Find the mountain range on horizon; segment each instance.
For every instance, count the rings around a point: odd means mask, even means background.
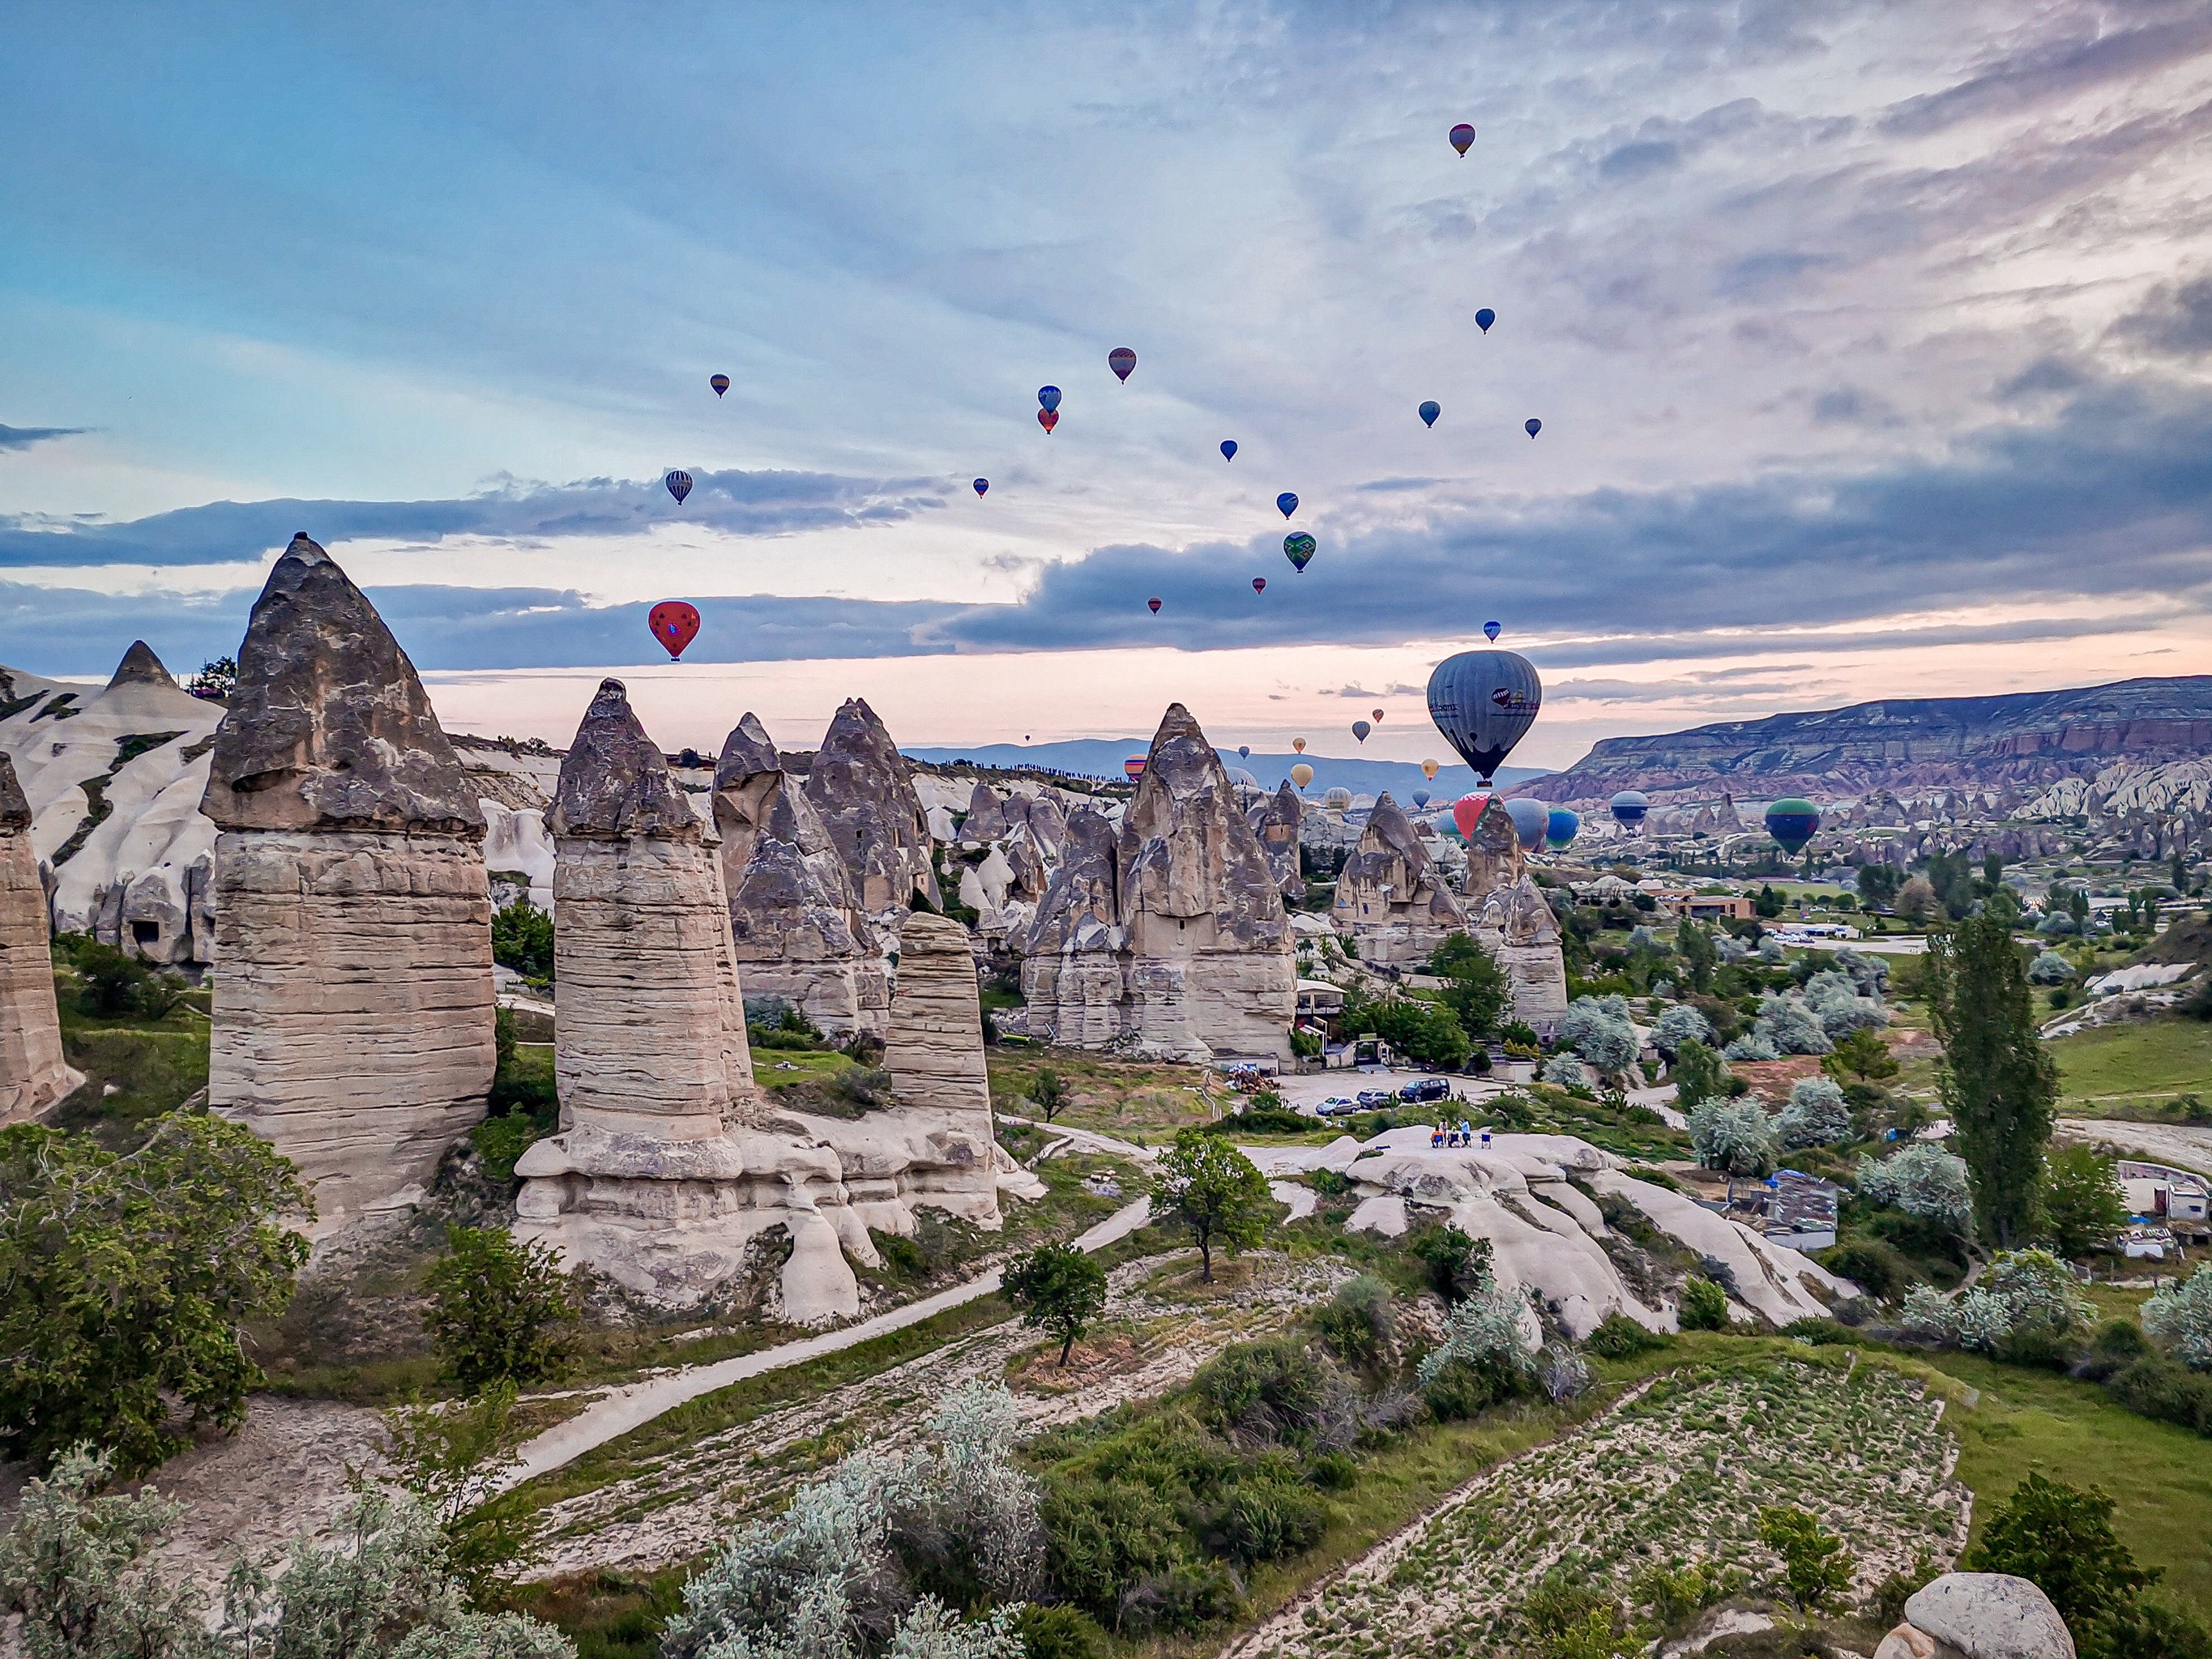
[[[1387,790],[1402,805],[1410,805],[1414,791],[1427,790],[1432,803],[1451,801],[1479,787],[1473,770],[1459,762],[1441,768],[1434,781],[1427,781],[1415,763],[1254,750],[1247,757],[1231,746],[1219,750],[1224,765],[1249,771],[1261,786],[1272,791],[1288,777],[1291,766],[1302,761],[1313,766],[1316,775],[1305,792],[1310,797],[1340,786],[1358,794],[1378,795]],[[988,744],[966,746],[909,746],[902,750],[911,758],[939,765],[962,761],[994,768],[1038,768],[1092,777],[1122,779],[1124,761],[1147,753],[1149,738],[1082,739],[1036,744]],[[1504,767],[1496,776],[1495,787],[1504,791],[1546,775],[1541,769]]]

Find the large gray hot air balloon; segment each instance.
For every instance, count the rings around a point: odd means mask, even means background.
[[[1523,852],[1533,852],[1543,844],[1548,827],[1549,809],[1543,801],[1517,797],[1504,803],[1505,810],[1517,833]]]
[[[1516,653],[1494,649],[1462,652],[1446,659],[1432,672],[1428,686],[1428,706],[1437,726],[1486,785],[1535,720],[1541,702],[1541,683],[1533,665]]]
[[[1643,823],[1649,811],[1650,799],[1643,792],[1632,789],[1617,793],[1609,801],[1609,809],[1615,820],[1624,827],[1632,831]]]

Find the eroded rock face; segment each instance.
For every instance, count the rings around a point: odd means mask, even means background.
[[[883,1035],[889,1018],[889,986],[874,930],[860,909],[848,872],[830,833],[803,791],[793,784],[764,729],[750,713],[728,736],[716,768],[713,812],[722,838],[721,861],[737,961],[748,994],[787,999],[827,1033]]]
[[[1387,792],[1376,801],[1356,848],[1340,873],[1332,911],[1335,925],[1358,940],[1360,959],[1374,967],[1410,966],[1424,963],[1453,932],[1465,929],[1468,918],[1410,822]]]
[[[1884,1638],[1874,1659],[2075,1659],[2075,1645],[2063,1618],[2041,1589],[2025,1578],[2006,1574],[1956,1573],[1943,1575],[1916,1592],[1905,1603],[1904,1621]]]
[[[294,1162],[314,1194],[323,1228],[400,1200],[430,1178],[447,1145],[482,1117],[495,1066],[489,890],[481,849],[484,820],[410,665],[365,597],[319,546],[299,535],[273,567],[240,647],[238,688],[218,732],[202,808],[218,830],[208,886],[220,969],[215,981],[210,1088],[210,1104],[246,1124]]]
[[[33,817],[11,762],[0,751],[0,1127],[34,1119],[70,1093],[84,1080],[64,1059],[49,941],[47,898],[29,840]]]
[[[1532,878],[1523,876],[1516,884],[1487,893],[1471,915],[1471,931],[1498,963],[1511,984],[1513,1017],[1547,1036],[1566,1013],[1568,1004],[1562,944],[1553,911]]]
[[[1304,801],[1287,779],[1275,794],[1254,811],[1251,823],[1281,895],[1288,900],[1304,897],[1304,889],[1298,852]]]
[[[933,907],[942,902],[933,866],[933,849],[927,817],[912,784],[910,770],[882,723],[864,700],[854,699],[842,703],[808,770],[805,790],[846,865],[863,909],[869,916],[901,921],[915,891],[924,892]]]
[[[1100,814],[1080,807],[1066,820],[1060,864],[1054,868],[1023,945],[1022,981],[1029,1030],[1068,1047],[1100,1048],[1113,1042],[1121,1034],[1124,987],[1123,931],[1120,926],[1115,831]]]

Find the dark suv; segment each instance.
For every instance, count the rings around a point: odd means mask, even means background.
[[[1450,1093],[1450,1085],[1443,1078],[1425,1078],[1404,1085],[1399,1091],[1400,1100],[1411,1103],[1428,1103],[1447,1098]]]

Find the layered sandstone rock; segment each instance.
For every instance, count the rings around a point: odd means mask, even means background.
[[[1466,913],[1446,884],[1412,823],[1387,792],[1373,807],[1357,848],[1340,872],[1333,905],[1333,921],[1358,941],[1360,961],[1374,968],[1423,964],[1452,933],[1467,927]]]
[[[912,770],[866,702],[854,698],[842,704],[807,771],[805,790],[845,864],[865,914],[873,918],[901,922],[915,891],[924,893],[933,908],[942,903],[934,872],[929,822],[910,779]]]
[[[0,1127],[35,1118],[75,1090],[84,1079],[64,1059],[49,939],[46,894],[29,839],[33,816],[8,756],[0,752]]]
[[[209,1098],[290,1158],[314,1193],[323,1227],[386,1205],[428,1180],[448,1144],[481,1118],[495,1066],[489,890],[481,848],[485,820],[410,664],[371,605],[324,550],[302,532],[272,567],[239,653],[239,682],[216,737],[202,808],[218,830],[208,885],[217,937]]]
[[[1304,891],[1300,858],[1300,835],[1304,813],[1304,800],[1291,783],[1285,779],[1275,794],[1256,808],[1250,816],[1254,829],[1279,891],[1287,899],[1303,898]]]
[[[1119,1039],[1122,1027],[1124,930],[1120,926],[1115,831],[1111,824],[1094,811],[1081,807],[1066,819],[1060,865],[1054,869],[1023,944],[1022,979],[1029,1034],[1072,1047],[1102,1048]]]
[[[1513,991],[1513,1018],[1547,1035],[1565,1014],[1568,1005],[1562,943],[1554,913],[1526,868],[1517,834],[1500,800],[1493,798],[1484,807],[1468,844],[1468,870],[1463,884],[1462,906],[1470,932],[1488,950],[1504,971]]]
[[[749,713],[728,735],[714,770],[714,816],[721,837],[721,862],[737,962],[749,995],[781,997],[799,1009],[826,1033],[883,1035],[889,1016],[889,988],[878,945],[833,838],[806,794],[792,781],[764,727]]]

